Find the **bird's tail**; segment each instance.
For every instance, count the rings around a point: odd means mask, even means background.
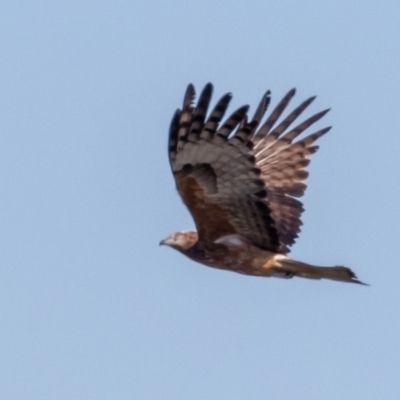
[[[311,279],[327,279],[345,282],[357,283],[359,284],[368,285],[358,280],[354,272],[349,268],[342,266],[324,267],[311,265],[294,260],[287,257],[281,258],[276,264],[277,275],[279,276],[279,272],[283,273],[285,277],[291,278],[289,277],[296,276]]]

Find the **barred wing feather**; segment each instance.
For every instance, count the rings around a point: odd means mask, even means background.
[[[270,103],[270,91],[264,95],[251,121],[247,120],[248,106],[240,107],[221,124],[232,96],[228,93],[219,100],[207,118],[206,117],[212,94],[212,84],[207,84],[194,105],[195,91],[192,85],[188,86],[184,99],[182,110],[177,110],[171,123],[169,142],[169,156],[178,191],[193,217],[197,228],[200,240],[206,243],[213,242],[225,235],[237,234],[259,247],[276,252],[289,252],[288,247],[293,244],[300,230],[303,208],[301,202],[295,198],[303,195],[306,187],[304,183],[307,176],[308,157],[316,151],[315,141],[330,129],[323,129],[296,142],[294,139],[325,114],[328,110],[318,113],[289,131],[287,129],[315,98],[310,98],[304,102],[278,124],[276,124],[295,92],[293,88],[276,107],[264,123],[259,125]]]

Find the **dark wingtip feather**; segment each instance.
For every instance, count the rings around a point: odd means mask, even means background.
[[[261,138],[266,136],[284,111],[295,94],[297,89],[292,88],[282,99],[277,105],[264,123],[256,134],[258,136]]]
[[[192,108],[196,93],[195,90],[194,85],[190,83],[187,88],[184,97],[183,108]]]
[[[285,134],[282,138],[283,139],[290,141],[294,140],[297,137],[304,131],[308,128],[313,124],[319,120],[330,111],[330,109],[326,109],[316,114],[304,121],[293,129]],[[332,128],[330,126],[328,130]]]
[[[312,144],[321,137],[331,130],[332,126],[331,126],[324,128],[307,136],[298,142],[296,143],[302,143],[307,147],[311,147]]]
[[[204,123],[209,106],[212,97],[213,87],[211,83],[207,83],[203,89],[199,97],[197,104],[194,109],[194,112],[192,122],[190,129],[189,135],[193,135],[195,136],[199,134],[202,130],[204,126]]]
[[[231,114],[231,115],[225,122],[217,132],[217,135],[221,137],[228,138],[229,136],[240,123],[245,118],[249,108],[249,105],[244,105]]]
[[[322,129],[318,131],[314,134],[315,136],[315,140],[316,140],[328,133],[332,128],[332,126],[328,126],[328,127]]]
[[[270,132],[270,135],[276,138],[280,137],[285,131],[304,111],[315,99],[317,97],[315,96],[309,98],[304,101],[297,107],[287,116],[285,117],[283,121]],[[295,138],[299,134],[305,129],[324,115],[324,112],[315,115],[307,120],[302,124],[303,128],[295,132],[291,132],[290,135],[285,135],[285,138],[291,140],[290,136],[294,135]]]
[[[170,162],[172,163],[173,159],[175,156],[176,149],[178,141],[179,123],[180,116],[182,111],[178,108],[175,112],[171,121],[169,133],[169,136],[168,145]]]
[[[213,86],[211,84],[207,84],[203,89],[200,95],[197,103],[196,108],[195,114],[198,115],[205,115],[207,111],[209,104],[211,100],[213,90]]]
[[[324,135],[329,132],[332,128],[332,126],[329,126],[325,128],[320,131],[321,132],[321,136]]]
[[[174,130],[178,125],[179,123],[179,119],[181,111],[181,109],[177,108],[175,112],[171,121],[170,128],[170,132]]]
[[[207,137],[214,134],[227,109],[229,104],[232,97],[232,93],[227,93],[218,101],[208,118],[205,125],[202,133],[203,137]]]
[[[211,83],[207,83],[203,89],[200,95],[199,99],[199,103],[200,103],[200,99],[207,99],[208,103],[210,99],[211,99],[213,91],[213,86]]]
[[[213,90],[213,84],[210,82],[208,82],[205,86],[203,90],[203,92],[212,92]]]
[[[271,92],[269,89],[264,95],[261,100],[258,107],[257,108],[252,119],[252,121],[256,121],[260,123],[264,115],[267,110],[270,103],[271,97]]]
[[[322,116],[326,115],[330,110],[331,112],[331,108],[328,108],[322,111],[315,115],[321,116],[317,119],[324,117]]]
[[[313,96],[309,98],[304,101],[300,106],[301,108],[302,106],[302,110],[301,112],[305,110],[316,98],[318,96]]]
[[[283,105],[284,103],[284,108],[282,109],[285,109],[289,103],[292,98],[293,98],[296,93],[297,89],[295,88],[293,88],[288,91],[288,92],[283,98],[280,103],[279,102],[277,107],[279,107],[279,105]]]

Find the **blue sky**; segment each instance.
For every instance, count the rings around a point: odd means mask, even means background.
[[[0,3],[0,189],[0,394],[3,399],[78,400],[129,399],[192,400],[249,399],[368,400],[400,398],[400,324],[398,316],[400,271],[398,257],[400,138],[397,115],[400,102],[400,3],[396,1],[202,1],[22,1]],[[319,142],[321,149],[313,158],[306,196],[303,233],[291,252],[295,258],[316,264],[349,266],[372,287],[325,282],[253,278],[203,267],[166,248],[158,248],[159,240],[175,230],[192,229],[194,224],[175,191],[166,153],[167,131],[173,112],[181,103],[186,85],[191,81],[199,90],[208,80],[215,84],[215,98],[229,91],[233,93],[232,108],[247,103],[254,107],[266,89],[271,89],[273,105],[293,86],[298,89],[293,105],[314,94],[318,95],[309,113],[333,107],[319,126],[333,125],[333,130]]]

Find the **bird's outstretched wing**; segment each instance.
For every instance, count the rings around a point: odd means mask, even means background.
[[[270,99],[269,91],[264,95],[251,122],[247,120],[248,106],[242,106],[221,123],[231,98],[231,94],[227,94],[219,100],[207,118],[206,117],[212,94],[212,84],[207,84],[202,92],[196,105],[194,105],[195,91],[193,85],[188,86],[185,96],[182,110],[177,110],[171,123],[169,141],[169,159],[178,190],[194,219],[200,240],[206,243],[211,243],[224,236],[236,234],[262,248],[277,252],[288,252],[288,246],[292,245],[300,230],[302,205],[295,197],[302,196],[306,187],[304,181],[307,176],[306,168],[309,162],[308,157],[318,149],[313,142],[330,129],[328,127],[293,143],[296,137],[325,114],[327,110],[313,116],[288,132],[288,127],[315,98],[310,98],[298,107],[277,125],[277,121],[287,106],[295,91],[290,91],[260,127],[260,123],[267,109]]]

